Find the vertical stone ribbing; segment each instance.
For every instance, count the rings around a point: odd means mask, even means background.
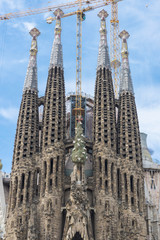
[[[33,192],[31,188],[31,176],[34,171],[33,167],[35,162],[35,156],[39,149],[39,128],[38,105],[37,73],[37,42],[36,38],[40,33],[35,27],[30,31],[30,35],[33,37],[30,52],[30,58],[25,81],[24,86],[22,99],[18,118],[14,149],[11,178],[12,186],[10,190],[10,194],[9,199],[10,205],[8,213],[8,217],[6,227],[6,240],[15,239],[15,233],[18,240],[26,239],[27,233],[27,229],[28,225],[27,220],[29,216],[29,212],[27,208],[27,204],[31,203]],[[22,213],[22,208],[25,213]]]
[[[24,86],[22,99],[18,118],[16,134],[14,147],[13,164],[14,164],[15,160],[18,165],[22,158],[29,157],[30,157],[39,150],[39,142],[38,115],[38,101],[37,78],[37,43],[36,37],[39,36],[40,32],[35,28],[30,31],[31,36],[33,37],[30,52],[30,57]]]
[[[100,39],[98,59],[96,82],[95,86],[94,107],[94,120],[93,137],[94,135],[93,144],[93,164],[94,174],[95,188],[94,190],[95,204],[94,208],[96,213],[95,216],[95,238],[100,240],[109,238],[113,238],[117,239],[115,233],[111,233],[111,228],[115,229],[114,221],[117,209],[115,206],[115,211],[112,215],[113,219],[106,218],[108,213],[111,205],[116,203],[114,198],[116,198],[115,179],[115,174],[112,173],[116,168],[116,157],[113,157],[116,151],[116,125],[115,102],[114,93],[111,72],[109,55],[108,50],[107,38],[106,33],[107,33],[105,19],[108,15],[106,11],[102,10],[98,15],[101,19],[100,35]],[[105,219],[103,218],[105,213]]]
[[[22,159],[27,157],[31,157],[34,153],[38,152],[39,146],[39,142],[38,138],[39,134],[38,129],[38,95],[36,91],[30,90],[26,90],[22,97],[22,100],[20,108],[17,126],[16,136],[15,140],[14,151],[13,160],[13,164],[16,163],[16,165],[21,164]]]
[[[96,144],[100,143],[105,144],[105,146],[114,150],[116,149],[116,130],[115,123],[116,125],[115,110],[115,103],[113,86],[110,67],[110,62],[109,58],[107,41],[106,34],[106,29],[105,18],[109,15],[103,10],[97,15],[101,18],[100,39],[99,51],[98,60],[97,73],[95,89],[94,106],[94,143]]]
[[[137,112],[136,108],[135,99],[132,93],[128,92],[124,92],[120,94],[119,103],[118,125],[118,152],[121,156],[122,158],[126,158],[132,161],[135,161],[140,167],[142,164],[141,150],[140,137],[139,128]]]
[[[114,150],[116,149],[116,129],[115,124],[116,126],[115,113],[115,103],[113,85],[112,81],[111,72],[109,69],[103,68],[104,69],[99,69],[97,72],[97,76],[95,90],[95,98],[94,103],[95,101],[94,114],[94,143],[96,144],[100,143],[105,144],[105,146]]]
[[[128,56],[128,50],[127,41],[126,41],[129,36],[129,34],[125,31],[120,32],[120,36],[122,39],[122,72],[120,85],[119,102],[118,126],[118,152],[121,156],[122,158],[126,158],[132,161],[137,163],[139,166],[143,166],[142,165],[141,146],[140,141],[140,136],[138,119],[133,88],[130,71]]]
[[[41,200],[40,205],[44,210],[41,219],[40,218],[41,234],[42,234],[41,239],[52,239],[57,240],[61,239],[61,229],[62,219],[61,210],[63,194],[63,190],[64,158],[65,160],[64,154],[65,150],[64,146],[65,134],[65,92],[64,81],[63,60],[61,40],[61,18],[63,14],[62,10],[58,9],[54,13],[56,17],[55,35],[52,49],[47,83],[45,95],[43,116],[41,145],[42,161],[41,170],[42,168],[41,189]]]
[[[52,145],[57,142],[62,142],[65,138],[65,90],[64,83],[63,60],[62,54],[61,35],[61,17],[63,16],[63,12],[59,9],[57,9],[54,14],[55,14],[57,19],[56,21],[55,34],[55,38],[53,44],[51,55],[50,65],[49,70],[46,90],[45,95],[44,107],[43,118],[42,139],[41,142],[42,149],[43,149],[48,146]]]
[[[105,173],[106,169],[106,164],[110,165],[113,159],[107,160],[108,156],[106,158],[104,155],[105,149],[111,153],[111,149],[114,153],[116,150],[116,128],[115,107],[115,103],[113,86],[111,73],[110,66],[106,33],[106,28],[105,19],[108,15],[106,11],[102,10],[98,15],[101,19],[100,38],[98,61],[96,81],[95,87],[94,106],[94,123],[93,134],[94,138],[93,141],[94,171],[94,176],[96,184],[96,189],[102,189],[108,191],[108,185],[110,185],[110,181],[108,181],[108,177]]]
[[[122,40],[122,48],[121,52],[122,56],[122,67],[119,97],[119,101],[118,124],[118,153],[122,160],[122,165],[124,165],[125,169],[126,179],[125,181],[129,183],[129,187],[125,194],[125,198],[124,201],[132,211],[139,212],[144,216],[144,190],[143,179],[142,162],[141,147],[139,127],[137,112],[134,94],[128,57],[129,53],[128,52],[127,39],[130,35],[124,30],[119,35]]]
[[[65,97],[64,80],[64,76],[63,71],[64,70],[59,67],[54,67],[49,70],[49,72],[46,90],[45,97],[44,108],[43,119],[42,140],[42,149],[43,149],[48,146],[52,145],[56,142],[62,142],[65,138]]]

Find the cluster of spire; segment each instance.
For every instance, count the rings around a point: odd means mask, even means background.
[[[41,102],[38,98],[37,75],[37,38],[40,34],[39,29],[33,28],[30,32],[32,39],[29,61],[17,125],[14,149],[10,193],[9,216],[7,220],[7,240],[14,236],[18,239],[70,239],[80,239],[80,235],[85,240],[93,240],[96,231],[96,239],[105,239],[104,232],[105,228],[107,238],[117,239],[117,235],[122,236],[118,229],[116,230],[117,223],[122,223],[123,219],[127,219],[127,225],[121,225],[124,229],[124,234],[129,230],[138,225],[134,223],[128,228],[129,219],[135,219],[133,212],[143,212],[143,191],[141,147],[138,120],[129,63],[127,41],[129,34],[124,30],[119,35],[122,40],[122,54],[121,76],[119,98],[117,102],[115,100],[107,39],[106,19],[108,14],[105,10],[101,10],[98,15],[101,19],[99,52],[98,56],[93,115],[93,146],[89,145],[88,154],[81,124],[81,118],[78,119],[76,134],[72,154],[73,171],[71,175],[71,185],[65,175],[65,157],[69,158],[72,145],[66,141],[66,125],[65,89],[61,35],[61,19],[64,13],[60,8],[53,13],[56,17],[55,35],[52,48],[45,96]],[[92,148],[93,177],[91,181],[85,177],[85,161]],[[43,117],[41,125],[39,119],[38,108],[41,103],[43,104]],[[95,232],[91,229],[96,222]],[[68,202],[68,189],[70,193],[70,199]],[[116,106],[118,115],[116,120]],[[110,219],[110,213],[114,216]],[[123,216],[120,220],[119,216]]]
[[[37,37],[41,34],[35,27],[30,31],[30,35],[33,37],[30,52],[30,57],[24,87],[24,91],[29,90],[37,90],[37,50],[38,52],[37,45]],[[122,58],[121,69],[121,73],[120,88],[119,93],[124,91],[128,91],[134,93],[129,63],[128,55],[129,55],[128,51],[127,40],[130,36],[127,31],[123,30],[119,35],[122,40],[122,47],[121,54]],[[61,39],[61,19],[64,13],[61,9],[57,9],[54,13],[55,17],[56,15],[55,35],[52,48],[50,60],[50,64],[49,69],[56,66],[62,68],[63,68],[63,59]],[[111,69],[108,46],[107,41],[107,34],[106,23],[105,18],[108,18],[108,14],[105,10],[101,10],[98,15],[101,20],[101,24],[99,32],[100,32],[100,40],[98,58],[97,69],[104,67],[108,69]]]

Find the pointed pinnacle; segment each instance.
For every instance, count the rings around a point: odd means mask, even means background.
[[[36,58],[38,49],[37,46],[37,39],[36,39],[40,34],[39,30],[36,28],[34,28],[29,32],[32,37],[33,37],[31,45],[30,53],[30,57],[28,66],[25,81],[23,91],[24,93],[27,90],[33,90],[37,91],[37,62]]]
[[[104,9],[99,12],[98,17],[102,18],[101,19],[101,26],[99,31],[100,33],[100,42],[99,47],[98,62],[97,69],[105,67],[109,69],[111,69],[110,64],[109,52],[108,48],[107,39],[107,34],[106,23],[105,18],[109,17],[108,16],[108,14]]]
[[[64,14],[64,12],[59,8],[54,11],[54,15],[58,18],[62,18],[62,17]]]
[[[97,16],[101,18],[102,19],[104,19],[108,17],[110,15],[106,12],[108,11],[105,11],[104,9],[100,11]]]
[[[54,14],[56,17],[55,34],[54,40],[51,52],[50,64],[49,69],[51,69],[53,67],[58,66],[56,67],[61,67],[62,69],[63,65],[63,56],[62,52],[61,37],[61,30],[62,32],[61,25],[61,18],[64,14],[62,10],[61,9],[57,9],[54,13]]]
[[[127,31],[123,30],[119,35],[119,36],[122,40],[122,50],[121,48],[122,59],[122,61],[124,57],[127,56],[128,58],[128,53],[129,55],[128,50],[127,40],[130,36],[129,33]]]
[[[36,38],[37,37],[41,34],[40,33],[38,29],[37,28],[33,28],[33,30],[32,28],[30,32],[29,32],[31,36]]]
[[[130,37],[129,33],[125,30],[121,31],[121,33],[119,35],[119,37],[123,40],[124,39],[128,39]]]
[[[120,93],[123,92],[128,91],[134,94],[133,86],[132,82],[130,69],[128,55],[129,55],[128,50],[127,40],[129,37],[130,36],[128,32],[124,30],[119,34],[119,36],[122,40],[122,45],[121,54],[122,58],[121,71],[120,88]]]
[[[38,51],[37,47],[37,43],[36,39],[40,34],[39,30],[36,28],[32,28],[34,29],[30,29],[32,30],[28,33],[33,37],[31,45],[30,54],[31,55],[33,56],[36,55],[37,51]]]

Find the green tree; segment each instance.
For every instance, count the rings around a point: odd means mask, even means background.
[[[82,125],[81,121],[78,121],[75,133],[75,141],[72,143],[74,143],[74,147],[72,151],[72,162],[75,163],[80,163],[85,164],[85,161],[87,157],[87,154],[85,146],[85,142],[84,138]]]

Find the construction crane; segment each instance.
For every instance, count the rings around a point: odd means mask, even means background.
[[[116,0],[111,2],[111,11],[110,30],[110,54],[112,71],[112,75],[114,86],[115,96],[116,100],[118,97],[118,93],[120,78],[120,64],[121,66],[120,59],[120,48],[119,33],[119,29],[118,10],[118,2],[123,0]]]
[[[71,9],[77,7],[79,9],[73,12],[64,14],[62,17],[66,17],[71,16],[77,14],[77,20],[76,43],[76,105],[74,111],[77,120],[78,115],[80,118],[84,111],[81,106],[81,85],[82,73],[81,69],[82,57],[82,21],[85,20],[85,12],[89,11],[111,4],[112,13],[111,16],[111,64],[113,71],[113,77],[115,89],[115,95],[117,96],[118,83],[119,76],[120,56],[119,51],[120,53],[119,46],[119,38],[118,36],[119,32],[118,9],[118,5],[117,5],[120,0],[76,0],[76,1],[45,7],[46,8],[31,9],[24,11],[0,15],[0,20],[7,20],[15,18],[38,14],[53,11],[58,8],[65,9]],[[57,18],[52,17],[48,17],[46,22],[50,23]]]
[[[104,6],[110,4],[110,3],[115,0],[76,0],[76,1],[59,4],[51,6],[43,7],[45,8],[30,9],[23,11],[16,12],[0,15],[0,20],[7,20],[16,18],[23,17],[31,15],[35,15],[48,12],[51,12],[58,8],[62,9],[69,9],[74,8],[78,6],[84,7],[88,6],[92,11],[92,7],[94,7],[98,5]],[[70,14],[68,15],[64,15],[66,16],[70,16]],[[72,14],[73,15],[76,13]]]
[[[82,0],[79,0],[79,6],[78,10],[67,14],[65,14],[61,17],[66,17],[71,16],[76,14],[77,16],[77,22],[76,41],[76,97],[75,108],[73,109],[73,113],[75,116],[75,127],[77,123],[77,121],[81,120],[82,115],[84,115],[84,110],[81,105],[81,91],[82,73],[82,66],[81,68],[82,62],[82,21],[86,20],[85,19],[85,12],[93,10],[97,8],[99,8],[109,4],[112,1],[108,1],[104,2],[102,1],[93,5],[82,9]],[[48,23],[53,23],[51,22],[57,19],[54,17],[50,17],[46,19]]]

